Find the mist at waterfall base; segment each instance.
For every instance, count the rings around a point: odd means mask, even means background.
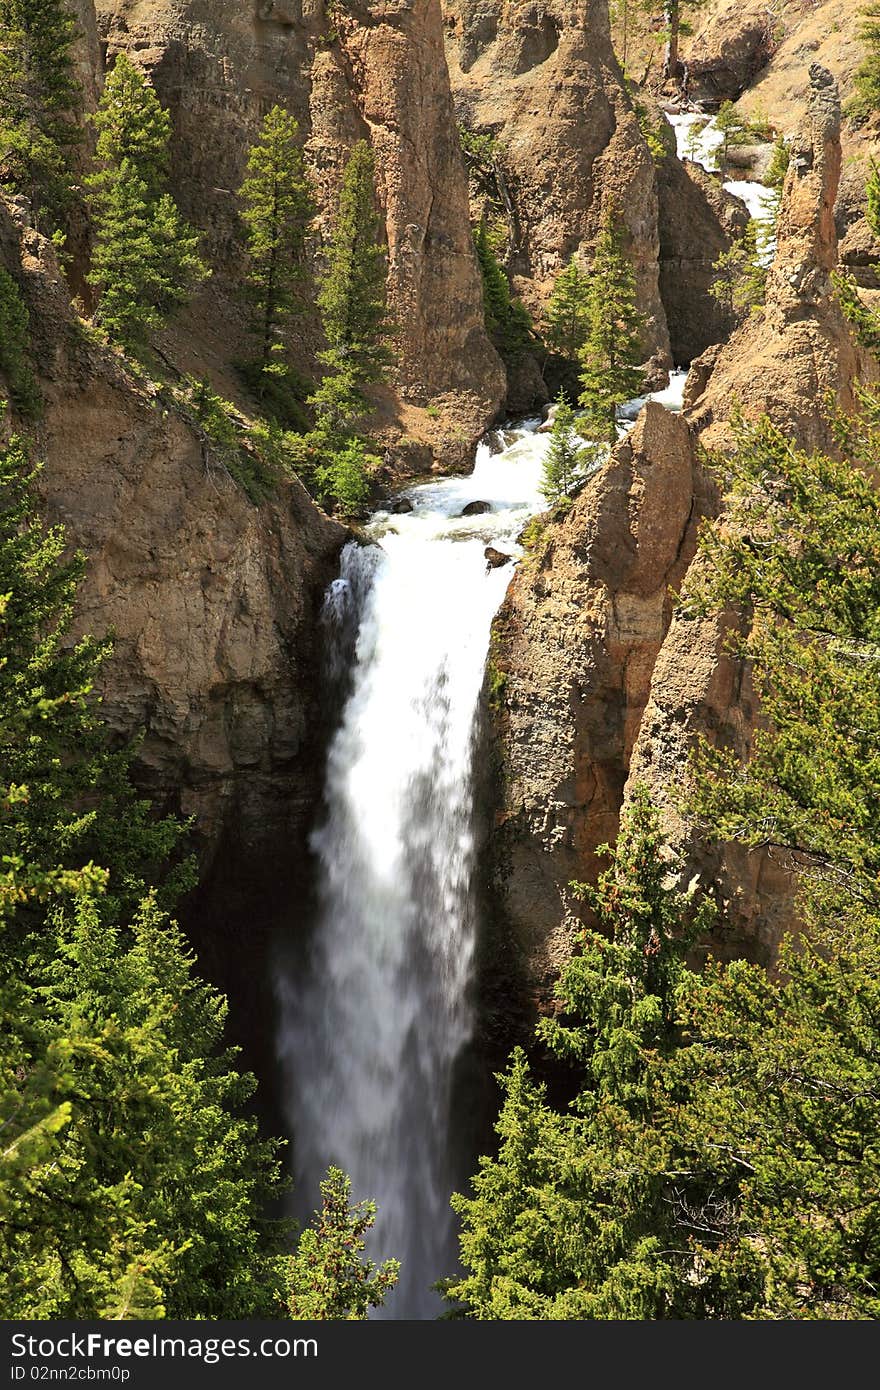
[[[318,877],[317,917],[302,956],[285,962],[278,979],[279,1039],[289,1126],[293,1136],[295,1215],[305,1223],[319,1203],[319,1183],[331,1163],[350,1175],[354,1200],[375,1199],[378,1217],[368,1239],[369,1258],[401,1260],[400,1283],[378,1315],[395,1319],[436,1318],[445,1307],[431,1286],[457,1269],[456,1224],[449,1197],[475,1167],[475,1154],[455,1154],[453,1114],[457,1065],[474,1033],[473,980],[477,933],[474,897],[475,833],[473,797],[475,741],[491,624],[512,576],[513,564],[487,566],[486,545],[517,559],[523,554],[517,538],[530,517],[547,509],[539,484],[550,436],[533,420],[495,436],[496,451],[481,443],[472,475],[413,486],[404,493],[414,510],[404,514],[376,513],[365,530],[367,544],[349,543],[324,605],[323,628],[329,686],[344,690],[340,720],[328,754],[324,818],[312,838]],[[654,396],[672,409],[680,408],[684,373],[675,373],[668,389]],[[621,433],[630,428],[641,400],[622,410]],[[490,505],[488,513],[461,516],[472,501]]]

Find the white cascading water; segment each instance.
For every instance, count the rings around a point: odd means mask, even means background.
[[[511,565],[490,570],[483,554],[487,544],[518,555],[517,535],[529,516],[546,506],[538,487],[548,435],[535,433],[536,421],[519,430],[502,454],[481,445],[473,474],[408,489],[414,511],[402,515],[376,514],[367,530],[374,545],[349,544],[343,553],[341,577],[330,587],[324,613],[329,653],[350,651],[351,627],[358,624],[350,693],[328,756],[325,821],[312,840],[320,865],[320,907],[306,967],[280,981],[281,1045],[288,1078],[297,1193],[307,1206],[317,1205],[318,1183],[331,1162],[350,1174],[355,1198],[373,1197],[379,1206],[370,1254],[401,1259],[401,1282],[383,1311],[393,1318],[431,1317],[441,1310],[431,1284],[455,1268],[454,1227],[449,1201],[455,1180],[449,1145],[451,1090],[455,1063],[472,1032],[470,982],[476,940],[471,885],[474,852],[471,785],[475,726],[491,624],[511,576]],[[488,502],[491,513],[462,518],[462,509],[472,501]]]
[[[348,696],[328,755],[324,822],[312,838],[319,865],[319,911],[305,961],[282,968],[279,979],[280,1049],[294,1146],[295,1192],[303,1220],[318,1205],[319,1183],[331,1163],[349,1173],[354,1199],[374,1198],[379,1208],[368,1251],[375,1260],[392,1255],[401,1261],[401,1281],[380,1315],[397,1319],[435,1317],[443,1308],[431,1285],[456,1268],[455,1226],[449,1200],[456,1183],[455,1157],[450,1151],[452,1089],[457,1061],[472,1034],[471,986],[476,934],[471,888],[474,857],[472,781],[475,733],[492,620],[508,586],[514,566],[488,567],[485,546],[519,557],[517,538],[528,518],[547,507],[539,485],[549,434],[537,431],[537,419],[504,433],[501,452],[480,445],[473,474],[409,488],[410,514],[376,513],[365,532],[370,545],[349,544],[343,552],[341,574],[328,591],[324,612],[327,665],[332,679],[348,674]],[[675,372],[668,388],[652,397],[679,410],[685,372]],[[646,396],[622,409],[621,433],[630,427]],[[464,517],[461,512],[472,501],[490,504],[488,513]]]

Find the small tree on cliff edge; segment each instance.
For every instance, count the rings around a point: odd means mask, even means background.
[[[198,252],[198,234],[184,221],[167,189],[171,124],[150,83],[123,53],[108,76],[94,122],[98,132],[97,151],[100,169],[87,180],[96,230],[90,281],[99,292],[98,318],[113,339],[128,347],[136,346],[147,329],[160,326],[174,306],[183,302],[209,273]]]
[[[305,234],[312,209],[299,140],[299,126],[294,117],[276,104],[265,117],[258,139],[249,152],[246,178],[240,189],[249,256],[248,284],[255,310],[255,326],[260,336],[259,375],[262,384],[268,372],[284,376],[283,336],[296,310],[298,293],[304,274],[303,257]]]
[[[556,405],[550,444],[542,469],[541,491],[551,504],[571,496],[578,485],[582,482],[592,459],[591,451],[582,445],[575,428],[575,414],[564,393],[560,393]]]
[[[641,357],[640,341],[645,322],[636,307],[636,288],[633,268],[623,249],[613,207],[609,207],[602,224],[590,273],[587,312],[588,329],[581,356],[581,376],[584,434],[594,441],[613,444],[616,439],[616,409],[623,402],[637,396],[643,387],[643,373],[638,365]]]
[[[318,301],[327,347],[318,357],[328,371],[308,402],[315,412],[316,424],[309,441],[317,457],[313,475],[322,495],[351,510],[366,497],[368,468],[372,460],[357,432],[359,423],[370,406],[363,387],[381,380],[392,357],[384,337],[387,326],[385,287],[385,255],[381,240],[374,181],[375,160],[368,144],[363,140],[354,145],[343,175],[337,217],[326,248],[326,270],[321,280]]]

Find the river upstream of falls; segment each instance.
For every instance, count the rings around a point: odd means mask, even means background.
[[[379,1315],[396,1319],[434,1317],[443,1310],[433,1282],[457,1269],[455,1222],[448,1200],[460,1177],[452,1148],[452,1092],[457,1061],[472,1036],[472,977],[475,952],[473,764],[479,705],[493,618],[509,584],[514,565],[488,566],[486,546],[519,558],[518,536],[530,517],[547,508],[538,486],[549,438],[534,419],[503,433],[499,453],[482,443],[472,475],[410,487],[403,495],[414,509],[406,514],[375,513],[365,531],[369,544],[349,543],[324,605],[325,654],[332,678],[348,678],[347,696],[328,756],[324,820],[311,841],[319,864],[319,910],[305,961],[284,970],[279,983],[280,1045],[295,1153],[295,1189],[304,1220],[317,1204],[319,1182],[332,1162],[349,1174],[355,1199],[375,1198],[379,1213],[368,1246],[373,1259],[392,1255],[402,1262],[400,1283]],[[659,401],[679,409],[684,373],[677,373]],[[480,515],[461,515],[470,503],[488,504]]]

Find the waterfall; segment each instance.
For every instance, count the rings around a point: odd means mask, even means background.
[[[535,421],[500,455],[483,446],[473,475],[410,489],[411,514],[378,514],[368,529],[373,545],[349,544],[343,553],[341,574],[328,591],[324,616],[328,664],[336,674],[351,661],[348,697],[328,757],[325,819],[312,838],[319,865],[319,910],[307,961],[280,980],[281,1048],[286,1065],[297,1193],[307,1210],[317,1204],[318,1182],[331,1161],[350,1174],[355,1198],[373,1197],[379,1208],[370,1254],[401,1259],[401,1284],[387,1304],[388,1317],[429,1317],[442,1308],[430,1285],[455,1268],[454,1225],[449,1200],[455,1181],[454,1155],[449,1151],[451,1093],[455,1064],[472,1033],[471,980],[474,956],[472,780],[475,725],[492,619],[510,579],[512,567],[488,568],[484,552],[488,542],[517,555],[516,535],[530,514],[544,506],[537,487],[547,436],[534,433]],[[463,507],[474,501],[489,503],[491,512],[462,518]]]
[[[305,959],[290,961],[278,973],[279,1044],[293,1145],[297,1213],[304,1221],[318,1204],[320,1180],[331,1163],[350,1175],[354,1199],[373,1198],[379,1206],[369,1256],[401,1260],[401,1280],[381,1314],[393,1318],[432,1318],[443,1308],[431,1285],[456,1269],[455,1227],[449,1199],[458,1178],[450,1138],[455,1067],[473,1032],[472,977],[477,933],[472,888],[475,855],[472,788],[477,716],[492,621],[510,580],[514,564],[487,565],[486,546],[517,559],[522,553],[517,538],[528,518],[546,508],[538,485],[549,437],[534,420],[480,445],[473,474],[409,488],[399,503],[411,512],[377,512],[366,529],[367,544],[350,543],[343,552],[341,572],[327,593],[322,623],[328,678],[346,689],[338,728],[329,748],[323,820],[311,839],[318,866],[318,908]],[[660,398],[678,408],[683,373]],[[474,503],[478,514],[461,514]]]

